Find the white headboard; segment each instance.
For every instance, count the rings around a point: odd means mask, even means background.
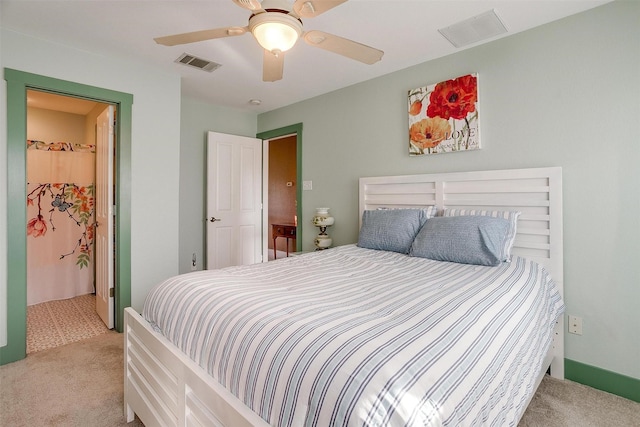
[[[517,210],[522,212],[518,222],[517,232],[513,253],[536,261],[545,266],[561,289],[563,280],[563,250],[562,169],[558,167],[541,168],[465,172],[360,178],[359,207],[361,221],[363,211],[385,207],[399,208],[422,207],[436,205],[440,210],[444,208],[470,208],[494,210]]]

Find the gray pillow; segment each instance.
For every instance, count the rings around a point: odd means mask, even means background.
[[[515,241],[517,229],[517,224],[521,211],[498,211],[474,209],[445,208],[443,215],[444,217],[453,216],[485,216],[508,219],[510,226],[504,244],[504,261],[510,262],[511,258],[511,252]]]
[[[407,254],[414,239],[427,219],[427,215],[425,209],[385,209],[383,210],[367,210],[363,211],[362,224],[359,235],[358,246],[364,248],[397,252]]]
[[[510,225],[507,219],[484,216],[458,216],[456,217],[437,217],[429,219],[417,235],[410,249],[410,256],[427,258],[442,261],[490,266],[498,266],[505,258],[504,249]]]

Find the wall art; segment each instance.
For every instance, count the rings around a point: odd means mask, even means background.
[[[480,149],[479,115],[478,108],[478,76],[474,73],[408,91],[409,155],[414,156],[463,151],[467,151]]]

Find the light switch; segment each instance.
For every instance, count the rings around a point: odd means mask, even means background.
[[[303,190],[312,190],[312,181],[303,181]]]

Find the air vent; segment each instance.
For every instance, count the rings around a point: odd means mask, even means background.
[[[456,47],[463,47],[507,32],[506,28],[493,9],[489,11],[466,20],[438,30],[444,37]]]
[[[174,61],[177,63],[180,63],[186,65],[199,69],[206,71],[211,72],[219,68],[222,65],[211,61],[210,61],[185,53],[184,53]]]

